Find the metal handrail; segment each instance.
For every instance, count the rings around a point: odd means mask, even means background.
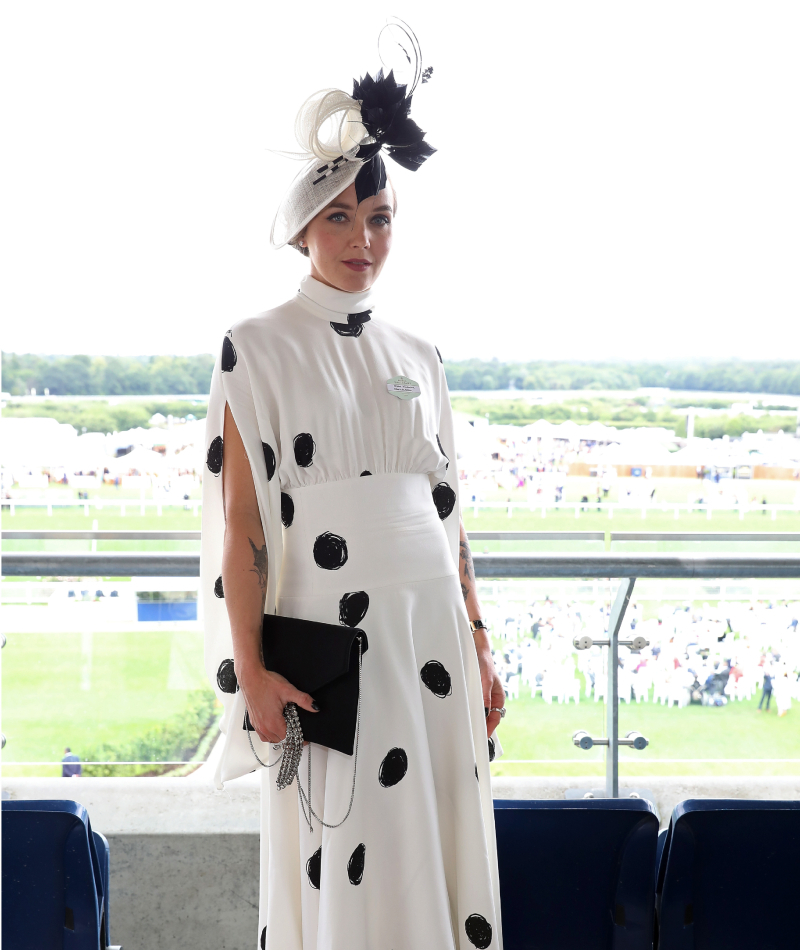
[[[758,542],[763,541],[800,542],[800,533],[788,532],[636,532],[617,531],[609,533],[611,542],[618,541],[727,541]]]
[[[83,552],[76,553],[26,552],[9,552],[2,555],[2,576],[139,577],[199,577],[200,553],[166,552],[113,552],[105,553]]]
[[[598,552],[576,553],[514,553],[473,554],[476,576],[486,578],[621,578],[625,577],[678,578],[800,578],[800,554],[774,554],[730,553],[723,554],[667,553],[618,553]],[[200,553],[168,552],[122,552],[94,553],[8,552],[3,555],[2,572],[3,576],[107,576],[116,577],[139,576],[199,577]]]
[[[800,542],[800,533],[790,532],[649,532],[627,531],[483,531],[473,530],[469,532],[469,539],[479,541],[497,540],[504,541],[538,540],[545,541],[604,541],[607,535],[610,541],[686,541],[699,542],[722,541],[753,542]],[[95,530],[14,530],[2,530],[2,540],[134,540],[147,541],[154,540],[197,541],[201,539],[201,531]]]
[[[626,552],[548,553],[511,553],[473,554],[477,576],[494,578],[517,577],[619,578],[632,577],[669,578],[713,578],[800,577],[800,554],[772,554],[732,553],[718,554]]]
[[[154,540],[197,541],[201,540],[201,531],[191,531],[104,530],[3,530],[2,535],[2,540],[125,540],[148,541]]]
[[[606,532],[602,531],[478,531],[472,530],[468,532],[469,539],[478,541],[497,540],[566,540],[589,541],[604,541]]]

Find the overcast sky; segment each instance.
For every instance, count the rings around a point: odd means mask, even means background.
[[[267,149],[294,149],[293,116],[307,95],[327,85],[350,90],[353,76],[378,67],[376,34],[390,13],[400,16],[414,28],[434,77],[415,94],[413,113],[439,151],[416,174],[391,166],[399,198],[394,250],[378,283],[386,314],[437,343],[447,358],[496,357],[501,359],[800,358],[800,4],[793,2],[565,2],[496,4],[259,2],[8,1],[0,13],[2,167],[3,349],[16,352],[134,354],[210,352],[230,325],[289,299],[308,264],[293,249],[270,250],[268,234],[277,203],[299,166]]]

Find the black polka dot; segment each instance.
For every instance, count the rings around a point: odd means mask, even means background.
[[[357,591],[344,594],[340,600],[339,605],[339,622],[350,627],[356,627],[363,619],[367,612],[369,605],[369,595],[364,591]]]
[[[295,460],[298,466],[303,467],[310,467],[313,463],[313,458],[316,448],[315,442],[310,433],[299,433],[293,440]]]
[[[220,601],[225,596],[225,592],[222,588],[222,574],[220,574],[218,578],[214,582],[214,596],[219,597]]]
[[[423,683],[433,694],[440,698],[444,698],[452,694],[452,687],[451,676],[441,662],[434,660],[426,662],[420,671],[420,675]]]
[[[363,470],[360,477],[369,476],[373,475],[372,474],[369,470]]]
[[[465,925],[466,934],[471,943],[479,950],[486,950],[490,945],[492,941],[492,926],[481,914],[471,914],[466,918]]]
[[[338,570],[345,564],[348,558],[347,545],[345,539],[331,532],[324,532],[315,539],[313,550],[314,560],[319,567],[328,570]]]
[[[294,517],[294,504],[292,496],[285,492],[281,492],[281,519],[284,527],[288,528],[292,524]]]
[[[440,351],[439,352],[438,347],[435,346],[435,349],[440,363],[443,363],[442,357]]]
[[[235,348],[230,338],[227,336],[223,338],[221,361],[221,372],[231,372],[237,363],[237,356]]]
[[[229,694],[234,694],[238,688],[238,681],[235,671],[233,659],[224,659],[219,666],[217,673],[217,685],[222,692]]]
[[[494,739],[490,736],[488,739],[488,749],[489,761],[491,762],[494,760],[496,752],[495,743]]]
[[[321,865],[321,846],[311,855],[306,864],[306,870],[309,882],[313,888],[320,889]]]
[[[262,447],[267,473],[268,481],[271,480],[275,473],[276,467],[276,457],[274,451],[270,445],[262,441]]]
[[[213,439],[208,449],[207,458],[207,466],[213,475],[218,476],[222,469],[223,459],[223,440],[221,436],[218,436]]]
[[[261,950],[265,950],[266,946],[266,933],[267,929],[266,924],[262,930],[260,937],[260,946]]]
[[[480,781],[479,780],[477,764],[475,764],[475,774],[476,780]]]
[[[449,468],[449,458],[444,451],[440,439],[438,432],[436,438],[439,449],[441,453],[447,461],[446,468],[446,472]]]
[[[363,876],[365,861],[365,844],[361,842],[354,850],[348,862],[347,868],[348,876],[350,883],[354,885],[360,884]]]
[[[440,519],[444,520],[451,514],[454,508],[456,500],[455,493],[448,483],[443,481],[438,483],[434,488],[432,493],[433,499],[435,505]]]
[[[404,749],[395,747],[388,752],[381,763],[379,771],[379,782],[384,787],[390,787],[395,785],[401,781],[406,774],[408,766],[408,758]]]
[[[359,337],[363,330],[363,324],[367,322],[371,319],[371,310],[347,315],[347,323],[332,322],[331,320],[330,325],[338,335],[345,337]]]

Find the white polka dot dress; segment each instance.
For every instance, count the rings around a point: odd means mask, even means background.
[[[207,426],[207,471],[204,478],[201,580],[207,671],[226,709],[221,726],[226,738],[217,774],[218,786],[257,767],[246,736],[244,701],[237,687],[221,574],[223,526],[221,485],[224,405],[228,401],[251,463],[268,551],[267,612],[364,629],[370,645],[363,658],[361,724],[354,803],[348,819],[337,828],[309,827],[300,811],[296,782],[277,792],[275,769],[262,769],[260,918],[256,945],[269,950],[503,950],[489,763],[496,737],[487,742],[479,668],[458,577],[459,504],[451,412],[442,362],[436,347],[382,320],[368,293],[348,294],[306,277],[293,301],[235,325],[223,338],[213,378]],[[342,820],[351,796],[353,757],[313,744],[305,748],[298,773],[305,789],[311,749],[313,808],[329,825]],[[276,753],[251,733],[256,752],[266,761]]]

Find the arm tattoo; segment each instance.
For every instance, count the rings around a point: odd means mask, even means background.
[[[469,593],[469,589],[461,582],[461,590],[462,594],[465,604],[466,604],[468,597]]]
[[[475,576],[474,571],[474,566],[470,548],[467,540],[464,538],[459,542],[460,554],[460,558],[463,565],[463,572],[464,576],[467,581],[474,581]]]
[[[254,559],[254,566],[250,571],[258,575],[258,581],[262,591],[266,589],[267,581],[267,549],[265,544],[259,549],[250,538],[248,538],[252,551]]]

